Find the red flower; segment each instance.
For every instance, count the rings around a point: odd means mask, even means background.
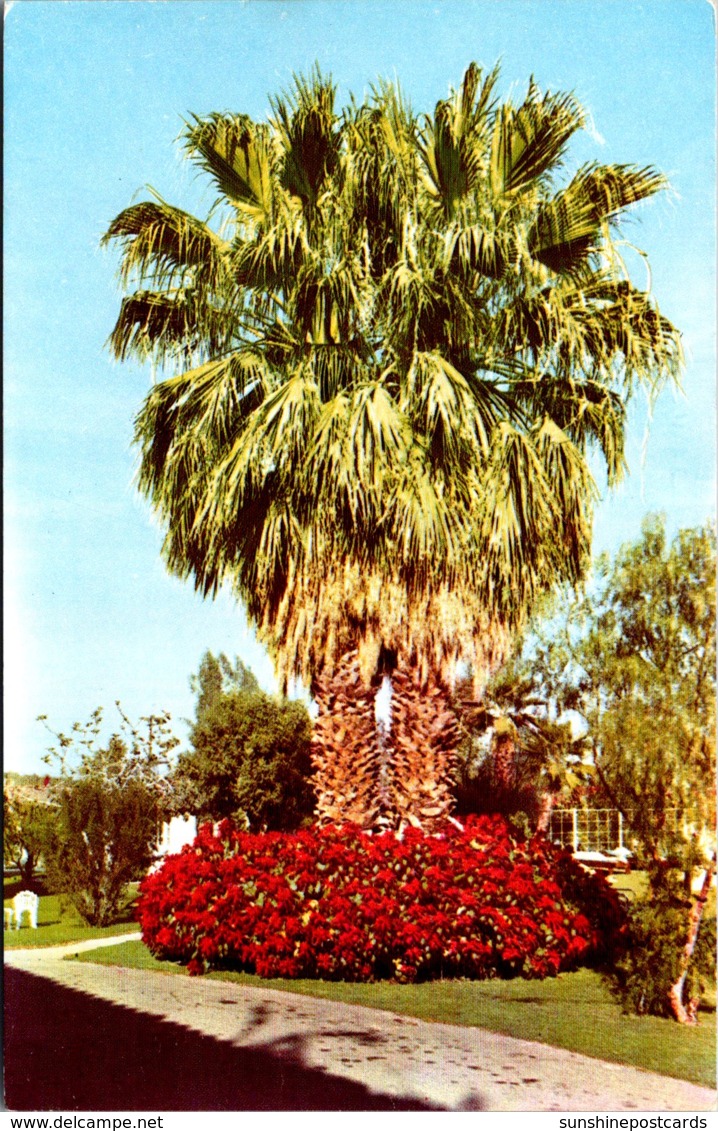
[[[166,860],[161,869],[141,882],[139,911],[144,941],[156,955],[186,962],[193,974],[219,963],[270,977],[319,977],[368,980],[392,976],[407,981],[438,976],[484,977],[508,971],[543,977],[569,967],[605,946],[611,933],[621,930],[621,906],[605,883],[576,868],[570,858],[542,839],[517,843],[502,817],[469,818],[465,832],[450,827],[443,837],[430,837],[412,828],[401,843],[390,833],[372,837],[351,826],[305,830],[293,835],[243,833],[223,821],[216,837],[209,826],[202,827],[193,846]]]

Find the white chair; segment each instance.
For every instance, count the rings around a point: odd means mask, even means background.
[[[31,927],[37,929],[37,921],[39,898],[36,894],[28,890],[23,890],[14,897],[13,904],[16,930],[21,927],[23,914],[27,913],[29,917]]]

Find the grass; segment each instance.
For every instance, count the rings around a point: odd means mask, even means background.
[[[38,911],[38,928],[34,929],[24,925],[19,929],[3,930],[3,945],[6,950],[52,946],[131,933],[140,929],[133,917],[133,908],[131,904],[115,923],[107,927],[91,927],[84,923],[70,902],[68,895],[41,895]],[[23,887],[17,881],[4,879],[4,906],[11,906],[12,896]],[[23,917],[23,924],[27,923],[27,917]]]
[[[609,876],[609,882],[614,889],[625,897],[631,902],[643,900],[647,897],[649,881],[647,873],[643,871],[633,871],[626,873],[616,872]]]
[[[207,978],[370,1007],[427,1020],[477,1027],[656,1072],[711,1087],[715,1087],[715,1010],[702,1009],[699,1025],[691,1029],[664,1018],[625,1016],[598,974],[587,969],[541,981],[439,981],[418,985],[338,983],[309,980],[263,979],[245,973],[213,972]],[[187,976],[184,967],[154,959],[141,942],[133,941],[76,956],[79,960]]]
[[[636,870],[628,873],[615,872],[608,878],[612,887],[630,902],[638,902],[647,898],[649,891],[649,877],[645,871]],[[716,889],[714,885],[710,890],[704,912],[705,918],[716,916]]]

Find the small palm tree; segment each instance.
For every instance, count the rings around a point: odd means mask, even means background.
[[[246,608],[284,680],[300,674],[317,693],[321,713],[315,739],[320,811],[373,824],[378,810],[429,825],[449,810],[453,730],[421,720],[427,687],[437,716],[448,720],[450,675],[461,656],[485,677],[498,666],[538,596],[557,582],[576,583],[588,564],[595,485],[588,464],[594,450],[603,457],[610,484],[624,473],[625,406],[637,385],[654,393],[680,369],[679,335],[624,271],[614,230],[624,209],[655,194],[666,182],[656,170],[588,165],[556,187],[568,143],[585,118],[572,95],[541,93],[533,81],[520,105],[495,100],[496,74],[471,65],[458,89],[428,117],[417,117],[396,86],[380,83],[363,103],[336,110],[334,84],[316,72],[273,101],[267,123],[230,113],[191,119],[183,133],[188,156],[215,184],[219,201],[205,222],[157,198],[129,207],[112,222],[104,240],[119,242],[126,295],[109,342],[117,357],[149,358],[171,372],[149,391],[136,422],[141,486],[165,526],[164,556],[171,570],[210,595],[228,581]],[[391,733],[380,754],[369,688],[383,672],[391,673],[396,692]],[[340,763],[340,750],[366,753],[363,773],[382,787],[357,789],[354,757]]]
[[[594,767],[589,759],[590,745],[585,737],[575,735],[570,721],[554,719],[549,705],[526,661],[510,662],[491,679],[478,701],[472,698],[472,680],[466,677],[457,684],[455,698],[457,713],[461,721],[463,755],[458,768],[457,780],[461,807],[468,811],[527,812],[538,831],[547,832],[554,801],[561,792],[571,793],[593,777]]]

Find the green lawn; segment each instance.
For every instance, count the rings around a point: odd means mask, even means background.
[[[535,1041],[715,1087],[715,1010],[701,1010],[699,1025],[691,1029],[661,1018],[624,1016],[597,973],[582,970],[543,981],[439,981],[420,985],[332,983],[310,980],[261,979],[248,974],[211,973],[210,978],[378,1008],[427,1020],[485,1028],[492,1031]],[[184,968],[154,959],[140,942],[130,942],[77,956],[79,960],[187,976]]]
[[[610,884],[620,893],[628,898],[631,902],[644,899],[648,891],[648,874],[643,871],[633,871],[628,873],[616,872],[608,877]]]
[[[100,928],[86,926],[65,895],[41,895],[38,912],[38,928],[34,929],[24,925],[19,929],[3,930],[3,944],[5,949],[48,946],[131,933],[140,929],[133,917],[133,911],[130,906],[117,922],[108,927]],[[4,882],[5,906],[11,906],[13,901],[7,895],[17,889],[17,881]],[[23,924],[29,920],[24,915]]]
[[[648,896],[649,885],[648,874],[644,871],[637,870],[629,873],[623,873],[617,872],[609,877],[609,881],[614,888],[631,902],[643,900]],[[716,911],[716,887],[711,887],[704,912],[705,917],[715,917]]]

